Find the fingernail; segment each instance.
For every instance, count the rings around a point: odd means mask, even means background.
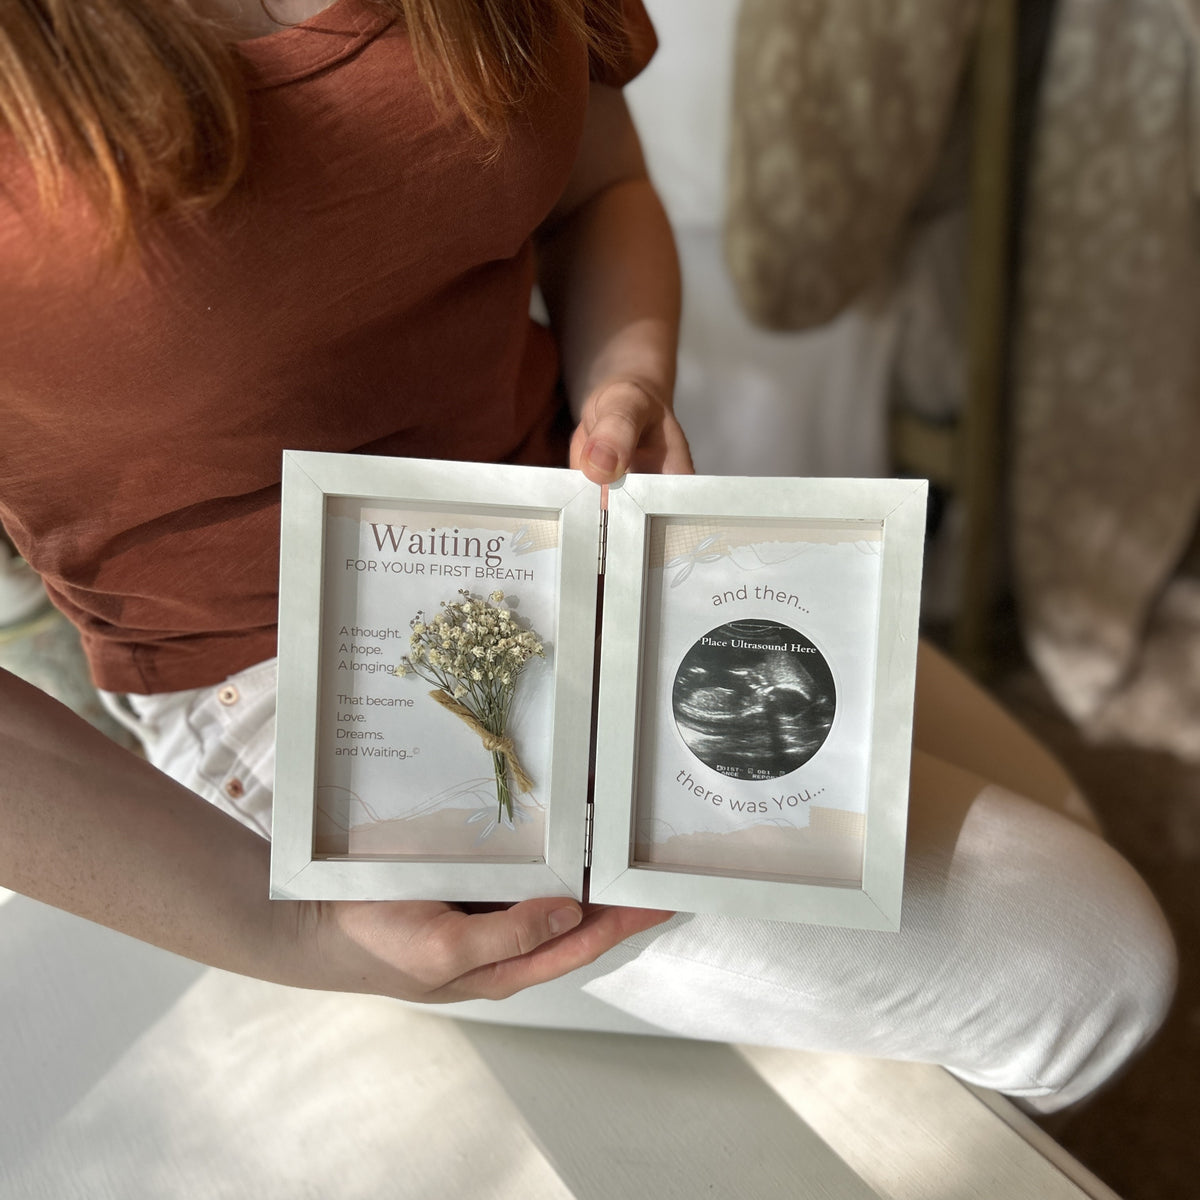
[[[619,465],[619,459],[617,453],[610,447],[601,443],[597,443],[588,448],[587,456],[590,463],[596,470],[605,474],[611,474],[617,472]]]
[[[573,928],[582,920],[582,913],[580,909],[575,907],[564,907],[551,912],[548,921],[549,927],[552,935],[556,936]]]

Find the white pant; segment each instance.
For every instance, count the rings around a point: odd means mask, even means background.
[[[886,933],[687,914],[626,941],[588,968],[502,1001],[476,1001],[444,1006],[446,1014],[518,1024],[675,1035],[938,1063],[969,1082],[1003,1091],[1036,1111],[1050,1112],[1078,1100],[1106,1081],[1158,1029],[1172,996],[1177,961],[1171,936],[1154,898],[1131,867],[1098,836],[1090,812],[1059,765],[976,686],[933,650],[921,647],[902,930]],[[155,697],[127,696],[126,721],[142,738],[151,762],[266,836],[269,830],[273,757],[275,667],[270,661],[240,673],[221,686]]]

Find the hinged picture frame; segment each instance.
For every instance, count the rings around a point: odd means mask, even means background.
[[[926,484],[910,480],[782,480],[633,475],[605,491],[564,470],[290,452],[285,456],[281,568],[279,696],[272,891],[276,897],[498,901],[567,894],[600,902],[894,930],[900,918]],[[545,645],[517,684],[509,738],[533,781],[507,818],[498,802],[486,737],[430,698],[425,680],[390,673],[407,656],[414,622],[455,599],[462,583],[476,600],[510,609],[507,629],[528,629]]]

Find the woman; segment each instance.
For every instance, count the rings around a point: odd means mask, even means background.
[[[0,20],[6,194],[0,215],[0,519],[79,627],[99,686],[131,697],[155,761],[215,801],[211,806],[95,736],[13,679],[0,680],[0,868],[8,885],[198,960],[284,983],[461,1004],[453,1011],[511,1021],[647,1030],[927,1059],[1050,1110],[1098,1087],[1156,1027],[1169,994],[1174,954],[1159,912],[1136,876],[1096,837],[1053,810],[1071,790],[1060,770],[943,662],[923,661],[915,767],[904,931],[896,935],[683,916],[619,909],[582,911],[569,899],[530,900],[501,913],[467,914],[442,903],[268,903],[266,843],[251,830],[269,803],[279,451],[284,447],[573,465],[603,483],[629,469],[689,471],[686,443],[670,410],[679,285],[671,242],[619,90],[653,52],[653,34],[638,0],[568,0],[295,0],[282,11],[241,0],[192,7],[181,0],[24,0]],[[535,274],[547,301],[554,337],[527,317]],[[554,382],[560,373],[579,423],[568,435]]]
[[[563,464],[566,454],[552,338],[527,320],[536,228],[546,290],[559,312],[565,371],[584,411],[571,454],[600,480],[615,477],[635,457],[643,466],[688,469],[686,445],[669,411],[678,287],[670,238],[617,90],[591,84],[584,35],[540,2],[502,45],[479,44],[490,75],[475,77],[469,51],[452,72],[430,73],[442,42],[471,35],[471,5],[440,26],[437,5],[410,5],[411,43],[391,7],[342,0],[311,23],[228,48],[228,37],[262,32],[265,14],[255,1],[200,14],[181,4],[128,0],[83,6],[52,2],[5,7],[3,54],[6,184],[0,227],[3,521],[64,610],[80,625],[96,681],[108,691],[163,694],[215,683],[272,655],[279,451],[288,446]],[[534,950],[581,920],[574,901],[534,901],[501,914],[468,916],[445,906],[278,906],[265,901],[266,844],[80,733],[61,741],[67,718],[10,681],[4,858],[13,887],[218,965],[325,987],[375,987],[422,1000],[501,994],[578,965],[660,915],[615,910],[590,914],[571,936]],[[648,23],[598,10],[596,77],[622,81],[653,49]],[[531,58],[505,78],[502,53]],[[80,846],[95,876],[84,884],[77,868]],[[394,962],[379,961],[372,948],[386,937]],[[418,45],[428,83],[412,63]]]

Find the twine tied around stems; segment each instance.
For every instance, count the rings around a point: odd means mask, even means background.
[[[480,738],[485,749],[493,753],[503,754],[520,792],[529,793],[533,788],[533,782],[520,764],[512,739],[489,730],[470,709],[460,703],[443,689],[436,689],[429,693],[434,700],[466,723]]]

